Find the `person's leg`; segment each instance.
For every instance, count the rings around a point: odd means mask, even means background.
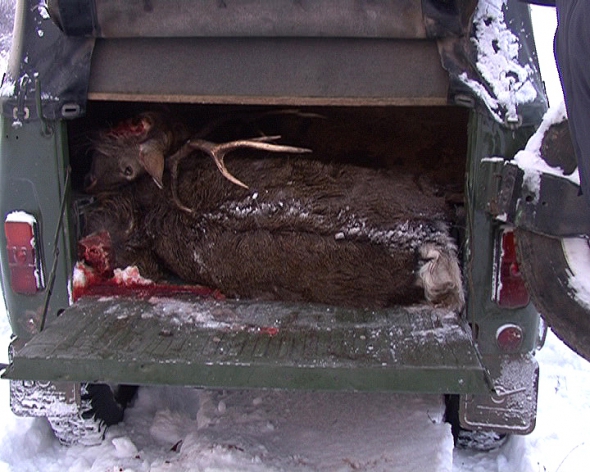
[[[555,54],[564,93],[571,135],[578,162],[582,191],[586,198],[590,203],[590,0],[557,0],[558,27],[555,39]]]

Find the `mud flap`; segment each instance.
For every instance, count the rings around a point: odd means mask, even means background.
[[[464,428],[477,431],[493,431],[497,433],[528,434],[533,431],[536,423],[536,410],[537,404],[539,371],[537,362],[531,354],[520,354],[516,355],[505,356],[498,362],[497,358],[492,361],[498,367],[489,371],[493,379],[494,393],[488,394],[468,394],[461,397],[461,401],[459,414],[461,423]]]

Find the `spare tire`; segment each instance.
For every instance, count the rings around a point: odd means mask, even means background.
[[[590,362],[590,279],[584,276],[584,272],[590,270],[590,246],[585,238],[553,238],[517,228],[515,234],[519,259],[519,265],[534,304],[537,309],[558,337],[573,350]]]

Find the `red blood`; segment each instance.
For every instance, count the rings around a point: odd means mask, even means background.
[[[279,328],[275,327],[255,326],[249,326],[247,330],[252,331],[259,333],[268,335],[268,336],[272,337],[276,336],[279,332]]]
[[[95,233],[82,239],[78,243],[78,257],[97,272],[99,276],[106,278],[110,278],[113,274],[111,258],[111,239],[108,232],[104,231],[103,232]]]
[[[149,130],[147,121],[141,119],[131,118],[132,119],[125,120],[121,122],[114,127],[109,130],[109,134],[116,137],[125,137],[140,136],[144,134]]]
[[[163,283],[156,283],[142,278],[136,267],[123,270],[123,274],[115,275],[111,255],[111,239],[108,232],[104,231],[87,236],[78,242],[78,250],[80,262],[76,266],[76,270],[81,271],[84,279],[84,283],[74,283],[73,297],[75,301],[84,296],[92,295],[99,296],[131,296],[145,298],[149,298],[153,296],[168,297],[173,297],[184,294],[190,294],[220,300],[226,299],[218,289],[213,289],[199,285],[179,285]]]

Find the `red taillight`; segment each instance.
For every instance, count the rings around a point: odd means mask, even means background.
[[[500,348],[506,352],[517,352],[522,345],[524,335],[522,330],[519,326],[512,324],[507,324],[502,326],[497,330],[496,337],[497,343]]]
[[[529,302],[530,298],[519,269],[517,258],[514,234],[512,230],[506,230],[502,233],[501,240],[499,258],[497,258],[495,299],[499,306],[506,308],[514,308],[526,306]]]
[[[44,280],[39,255],[37,248],[37,239],[36,232],[37,224],[35,218],[30,214],[23,212],[13,212],[6,216],[4,226],[7,243],[6,247],[8,263],[10,271],[10,281],[13,292],[30,295],[36,293],[44,288]]]

